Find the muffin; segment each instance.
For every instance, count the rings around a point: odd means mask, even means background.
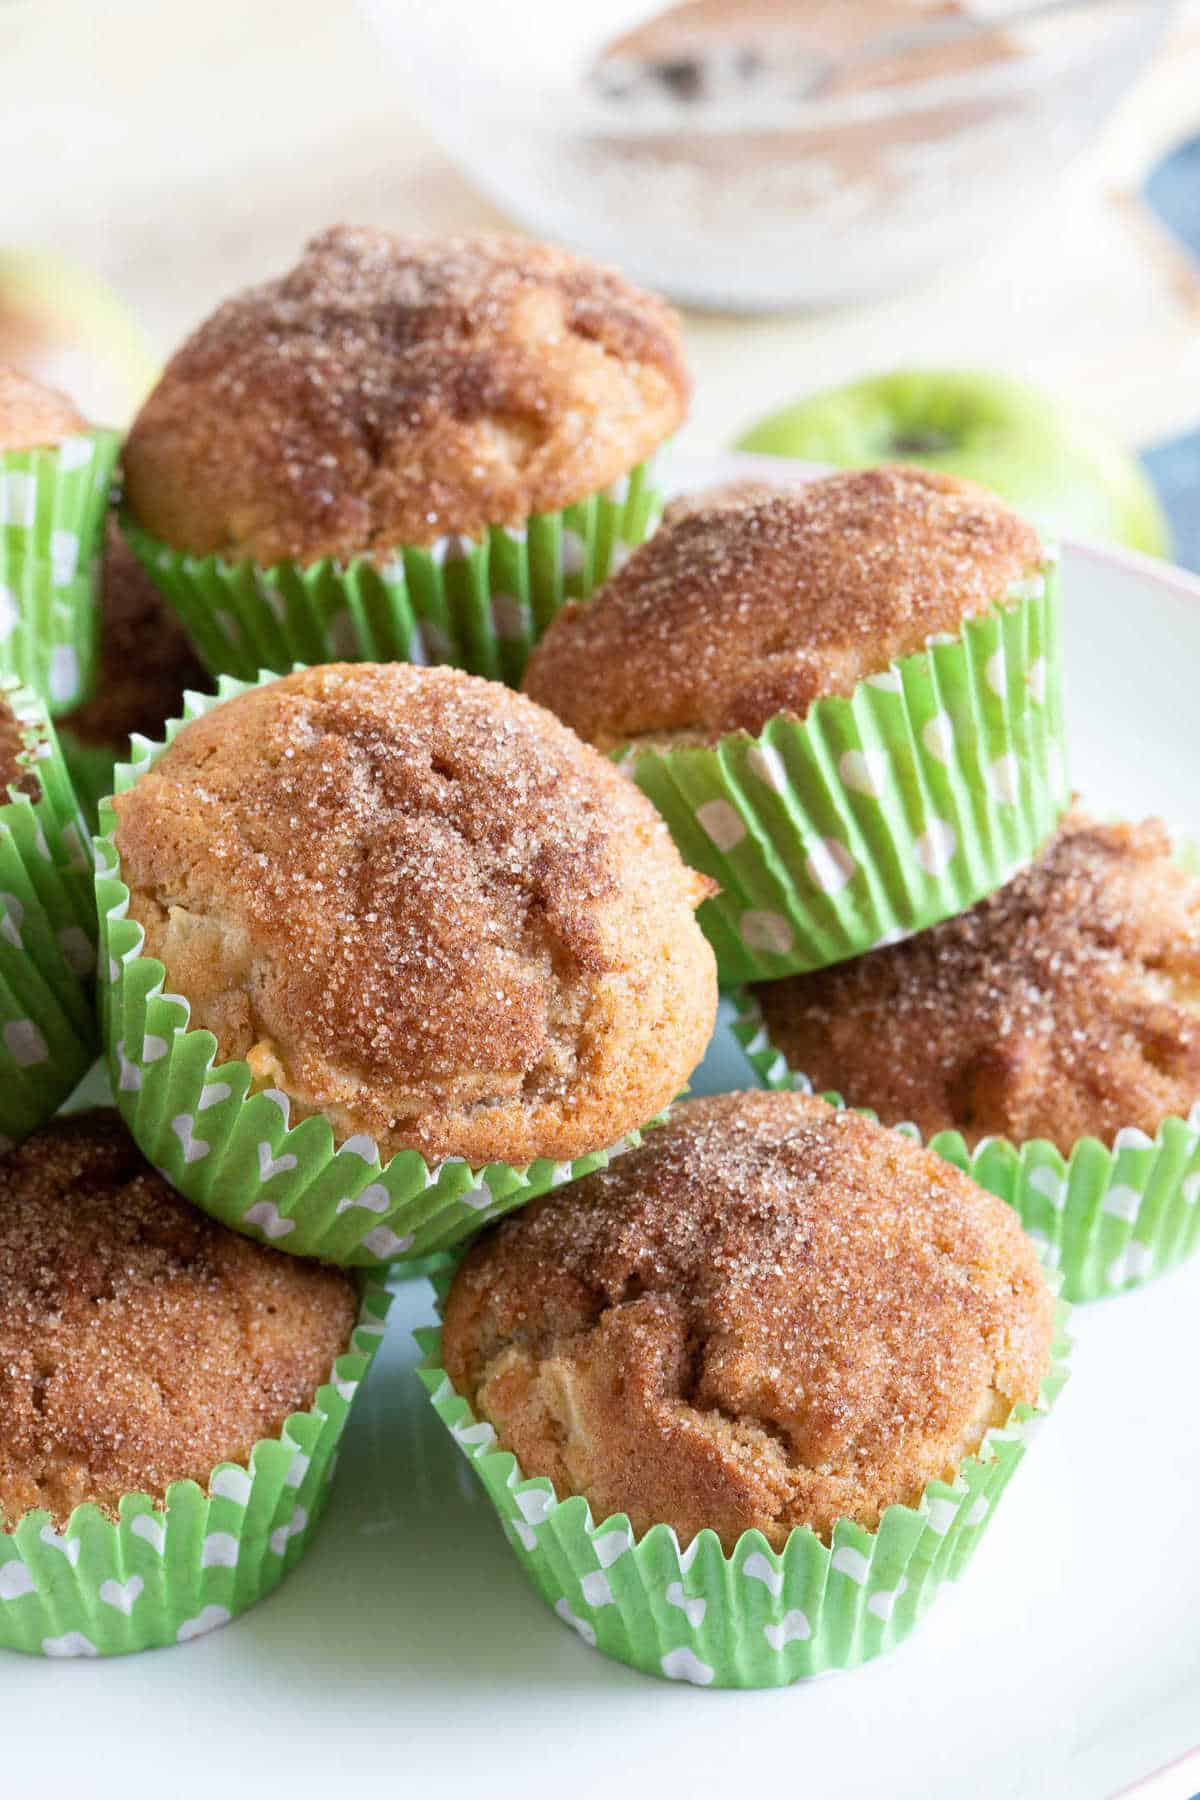
[[[96,955],[96,917],[86,830],[43,702],[11,677],[0,676],[0,1155],[49,1118],[70,1093],[95,1058],[98,1046],[92,994]]]
[[[99,801],[112,792],[114,764],[128,758],[132,734],[160,737],[168,720],[181,716],[185,689],[208,690],[212,684],[177,614],[167,605],[110,518],[101,575],[99,638],[95,688],[90,698],[58,720],[59,737],[75,787],[93,830],[97,822]]]
[[[10,674],[42,694],[56,713],[67,710],[89,692],[95,649],[94,599],[102,530],[117,445],[115,433],[90,428],[67,397],[0,363],[0,675]]]
[[[949,1164],[868,1120],[801,1093],[729,1094],[684,1104],[635,1153],[490,1231],[468,1251],[445,1300],[441,1350],[448,1387],[518,1463],[511,1486],[506,1455],[480,1467],[505,1516],[543,1529],[517,1538],[544,1582],[569,1541],[563,1594],[604,1648],[646,1667],[662,1667],[666,1642],[675,1637],[715,1679],[775,1684],[875,1649],[846,1643],[847,1605],[870,1639],[870,1620],[907,1630],[924,1604],[929,1569],[983,1520],[977,1501],[998,1468],[992,1434],[1029,1416],[1051,1371],[1056,1305],[1014,1214]],[[799,1658],[789,1658],[765,1627],[792,1619]],[[874,1561],[904,1546],[901,1562],[887,1561],[886,1604],[879,1600]],[[669,1578],[659,1637],[648,1626],[660,1598],[656,1557]],[[605,1587],[571,1572],[597,1559],[608,1572]],[[545,1477],[539,1505],[517,1481]],[[625,1552],[606,1560],[606,1536],[620,1532]]]
[[[359,664],[311,669],[211,702],[115,797],[112,844],[120,888],[100,877],[106,927],[117,990],[109,992],[109,1042],[135,1138],[193,1200],[334,1260],[379,1249],[427,1255],[606,1149],[652,1118],[674,1097],[702,1056],[716,1015],[714,960],[692,915],[708,884],[683,866],[653,809],[619,773],[540,708],[505,689],[454,670]],[[130,946],[168,989],[146,1012],[146,976],[128,956]],[[242,1154],[255,1174],[249,1194],[224,1177]],[[147,1030],[166,1055],[138,1057]],[[282,1114],[303,1121],[278,1147]],[[210,1044],[221,1105],[200,1044]],[[271,1211],[257,1198],[270,1177]]]
[[[115,1111],[98,1111],[57,1119],[0,1162],[0,1588],[0,1643],[50,1655],[95,1655],[182,1641],[225,1621],[267,1593],[295,1563],[322,1504],[351,1389],[370,1357],[353,1353],[359,1298],[345,1273],[295,1261],[224,1230],[187,1205],[141,1157]]]
[[[342,225],[312,240],[295,269],[225,303],[176,354],[133,425],[123,458],[134,546],[177,607],[212,671],[242,675],[343,656],[458,662],[490,676],[518,676],[533,641],[567,594],[584,595],[606,575],[616,551],[642,539],[655,501],[647,463],[684,417],[689,392],[676,319],[667,307],[615,273],[546,245],[500,235],[423,239]]]
[[[665,817],[685,859],[721,885],[701,913],[725,980],[778,977],[844,960],[899,932],[922,928],[973,904],[1040,848],[1056,822],[1063,800],[1057,598],[1052,564],[1032,529],[982,488],[925,470],[886,467],[835,475],[800,489],[742,488],[669,508],[661,529],[587,605],[565,607],[531,660],[523,687],[599,748],[622,752],[628,771]]]
[[[803,1082],[873,1109],[886,1124],[905,1122],[1012,1202],[1063,1272],[1070,1297],[1087,1298],[1157,1273],[1195,1247],[1200,1161],[1196,1140],[1200,1098],[1200,878],[1179,861],[1161,822],[1100,824],[1075,810],[1034,864],[966,914],[850,964],[755,988],[741,1032],[764,1079],[772,1083]]]

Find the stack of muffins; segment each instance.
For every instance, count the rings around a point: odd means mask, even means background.
[[[898,1643],[966,1559],[1065,1372],[1053,1262],[1079,1295],[1143,1278],[1190,1249],[1196,1137],[1183,1119],[1199,1057],[1189,1032],[1199,890],[1159,832],[1066,819],[1055,564],[1028,528],[980,489],[898,468],[833,478],[798,492],[740,485],[659,508],[652,458],[685,414],[688,384],[673,315],[612,272],[516,239],[416,241],[339,228],[312,244],[293,273],[227,303],[174,357],[124,443],[119,526],[94,502],[77,550],[73,691],[45,631],[57,591],[37,533],[6,542],[9,636],[0,649],[0,1133],[0,1644],[51,1655],[98,1654],[187,1640],[253,1603],[295,1562],[321,1509],[347,1408],[383,1326],[381,1275],[445,1259],[422,1378],[540,1593],[585,1641],[648,1672],[703,1684],[770,1686],[863,1661]],[[40,458],[36,516],[82,468],[74,409],[14,381],[0,393],[0,475]],[[761,1090],[679,1102],[714,1030],[719,984],[744,985],[742,1031]],[[116,1109],[54,1116],[101,1046]],[[80,808],[97,818],[91,876]]]

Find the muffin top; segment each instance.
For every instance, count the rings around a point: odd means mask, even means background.
[[[1042,554],[1035,532],[985,489],[939,473],[902,466],[838,474],[791,490],[743,483],[670,506],[658,531],[589,602],[563,608],[535,651],[525,675],[525,691],[553,709],[583,737],[603,749],[660,733],[706,743],[737,729],[756,734],[777,713],[802,717],[820,696],[849,694],[864,677],[921,648],[933,633],[959,633],[963,620],[1005,599],[1011,584],[1033,573]]]
[[[210,690],[214,684],[193,649],[180,619],[167,605],[110,518],[103,562],[98,667],[93,696],[57,722],[84,744],[124,754],[132,733],[159,737],[166,721],[182,715],[184,689]]]
[[[685,413],[689,387],[674,313],[614,272],[552,247],[516,237],[480,236],[426,239],[342,226],[313,239],[294,270],[226,302],[176,354],[134,423],[123,457],[128,504],[144,526],[179,550],[252,558],[261,564],[390,554],[403,545],[428,545],[448,534],[477,535],[490,525],[515,525],[583,498],[628,472],[674,430]]]
[[[0,452],[54,447],[73,435],[88,430],[88,425],[68,398],[60,392],[36,381],[10,365],[0,363]]]
[[[353,1286],[344,1274],[250,1243],[188,1206],[140,1154],[114,1111],[99,1111],[55,1120],[0,1162],[0,1522],[12,1527],[29,1508],[46,1508],[61,1528],[76,1505],[91,1502],[115,1518],[121,1493],[136,1490],[162,1501],[171,1482],[190,1477],[206,1488],[211,1470],[220,1461],[246,1462],[257,1440],[277,1435],[290,1413],[307,1408],[350,1339],[357,1309]]]
[[[793,1068],[891,1122],[913,1121],[925,1136],[955,1128],[973,1145],[986,1136],[1049,1140],[1066,1156],[1082,1135],[1109,1141],[1125,1126],[1153,1135],[1167,1115],[1187,1115],[1200,1093],[1200,882],[1172,859],[1170,838],[1160,822],[1102,825],[1074,812],[1041,857],[1008,884],[965,914],[852,962],[755,988],[770,1036]]]
[[[190,999],[192,1024],[214,1031],[223,1058],[246,1058],[259,1084],[285,1090],[298,1113],[323,1112],[339,1139],[365,1132],[389,1155],[413,1147],[430,1159],[460,1156],[472,1164],[570,1158],[608,1145],[669,1103],[703,1053],[716,1013],[714,958],[691,914],[711,885],[684,867],[654,809],[618,771],[537,706],[504,688],[447,668],[357,664],[312,668],[242,694],[188,725],[149,773],[116,802],[122,871],[149,953],[167,965],[167,988]]]
[[[1054,1304],[1014,1212],[940,1159],[896,1134],[805,1095],[729,1094],[684,1104],[634,1152],[485,1233],[463,1261],[445,1307],[444,1363],[451,1380],[529,1475],[549,1476],[559,1496],[585,1494],[596,1519],[624,1511],[638,1533],[664,1521],[686,1542],[707,1525],[730,1551],[742,1531],[756,1527],[779,1549],[794,1526],[808,1525],[826,1540],[840,1516],[874,1529],[887,1505],[916,1503],[930,1479],[947,1478],[1019,1401],[1033,1403],[1049,1361]]]

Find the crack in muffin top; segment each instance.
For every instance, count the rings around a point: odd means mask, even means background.
[[[185,727],[153,768],[117,801],[117,847],[148,953],[165,962],[168,988],[189,998],[192,1024],[214,1031],[223,1057],[248,1059],[258,1085],[282,1088],[298,1113],[324,1112],[339,1139],[366,1132],[386,1155],[405,1148],[480,1164],[569,1158],[605,1147],[668,1104],[702,1055],[716,1012],[714,959],[692,915],[711,884],[685,868],[653,808],[613,767],[537,706],[501,686],[447,668],[354,664],[304,670],[222,703]]]
[[[892,1123],[910,1119],[926,1135],[958,1129],[971,1145],[988,1136],[1047,1139],[1066,1155],[1083,1135],[1109,1142],[1125,1126],[1153,1135],[1168,1115],[1186,1115],[1200,1097],[1200,880],[1179,865],[1162,822],[1098,824],[1076,811],[1031,866],[965,914],[849,963],[755,988],[770,1037],[794,1069]]]
[[[826,1540],[840,1516],[873,1529],[890,1503],[916,1504],[930,1479],[946,1479],[1018,1402],[1033,1403],[1049,1364],[1055,1306],[1014,1212],[942,1160],[896,1134],[808,1095],[754,1093],[691,1101],[611,1167],[533,1204],[476,1241],[457,1273],[445,1309],[443,1360],[452,1383],[518,1459],[524,1476],[548,1475],[559,1495],[585,1494],[596,1520],[624,1511],[639,1534],[661,1521],[674,1527],[683,1543],[710,1526],[729,1552],[743,1530],[757,1528],[779,1549],[794,1526],[808,1525]]]
[[[29,1508],[46,1507],[61,1530],[75,1505],[93,1502],[114,1518],[123,1492],[141,1491],[162,1502],[172,1481],[192,1478],[205,1488],[214,1465],[226,1460],[245,1464],[257,1440],[277,1436],[289,1414],[308,1408],[349,1341],[357,1311],[354,1287],[345,1274],[253,1244],[188,1206],[142,1157],[115,1112],[99,1111],[56,1119],[0,1162],[0,1525],[14,1526]]]
[[[610,269],[523,238],[484,235],[427,239],[341,225],[312,240],[295,269],[227,301],[175,354],[133,425],[123,458],[128,503],[141,524],[178,550],[251,557],[262,564],[371,555],[383,560],[404,545],[428,545],[448,534],[478,535],[490,525],[514,526],[587,497],[633,469],[675,429],[685,414],[689,389],[675,314]]]
[[[1043,552],[1033,530],[985,489],[933,471],[896,466],[838,474],[796,489],[741,482],[672,504],[660,528],[588,602],[570,604],[554,619],[529,663],[523,689],[552,708],[585,739],[605,749],[661,733],[708,743],[731,731],[759,732],[778,713],[803,717],[817,698],[850,694],[863,678],[924,647],[930,635],[959,633],[964,620],[1004,601],[1011,585],[1035,571]]]
[[[66,395],[31,378],[11,365],[0,362],[0,452],[56,447],[66,439],[90,428]]]

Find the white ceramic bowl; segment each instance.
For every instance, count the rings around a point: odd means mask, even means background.
[[[362,0],[395,52],[406,98],[481,188],[535,232],[585,249],[685,303],[743,310],[765,310],[884,292],[996,239],[1014,215],[1047,198],[1067,161],[1093,135],[1152,50],[1174,0],[1084,0],[1009,33],[1021,54],[985,60],[955,77],[881,87],[831,100],[794,101],[755,90],[754,99],[702,118],[676,103],[609,102],[585,80],[597,51],[632,21],[656,10],[651,0]],[[975,10],[1002,15],[1029,0],[976,0]]]

